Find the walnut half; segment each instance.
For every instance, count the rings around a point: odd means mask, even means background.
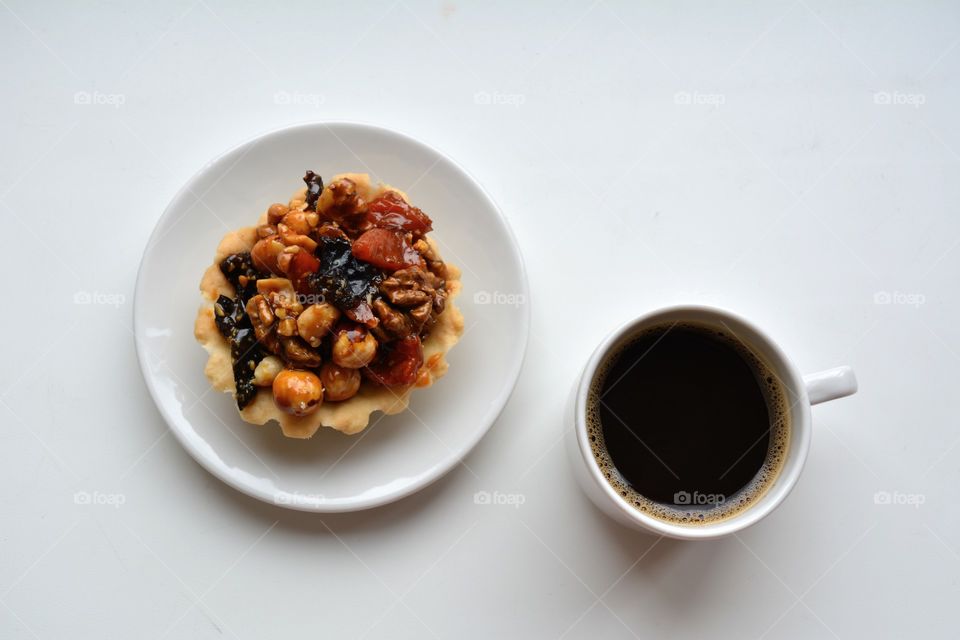
[[[404,337],[413,333],[420,333],[424,327],[432,326],[444,308],[447,295],[444,280],[433,273],[417,265],[395,272],[380,284],[379,289],[385,300],[379,298],[373,302],[374,311],[379,319],[384,330],[396,337]]]
[[[412,266],[395,272],[381,283],[380,290],[392,304],[402,307],[412,307],[421,305],[427,301],[432,301],[445,284],[444,280],[418,266]]]
[[[373,301],[372,306],[375,314],[380,321],[379,327],[392,337],[401,338],[408,336],[413,332],[413,326],[409,317],[404,313],[391,307],[388,303],[381,298],[378,298]]]
[[[317,208],[321,221],[334,222],[349,228],[354,226],[362,217],[366,209],[366,203],[358,191],[356,183],[348,178],[340,178],[326,186],[318,199]]]

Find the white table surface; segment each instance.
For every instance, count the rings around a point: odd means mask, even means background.
[[[957,276],[960,265],[960,130],[957,126],[960,8],[944,3],[847,4],[803,0],[767,3],[501,3],[413,2],[286,6],[206,0],[165,3],[43,3],[5,0],[0,5],[0,67],[3,71],[0,252],[9,290],[0,314],[4,363],[0,370],[0,638],[519,637],[956,637],[960,566],[960,443],[955,406],[960,339]],[[173,193],[208,159],[247,137],[286,124],[317,119],[367,120],[407,132],[453,155],[489,189],[510,219],[525,253],[532,293],[531,342],[516,392],[494,427],[461,467],[416,496],[371,512],[326,517],[283,510],[240,495],[200,469],[168,433],[141,380],[130,332],[134,276],[149,233]],[[658,542],[603,519],[574,486],[560,442],[562,402],[587,355],[606,331],[636,313],[683,300],[727,306],[765,326],[804,371],[850,363],[860,376],[858,396],[814,409],[815,435],[807,468],[796,490],[773,516],[737,537],[706,543]],[[478,490],[523,496],[519,507],[474,504]],[[101,304],[75,304],[78,292]]]

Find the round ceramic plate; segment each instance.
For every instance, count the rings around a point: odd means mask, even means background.
[[[138,276],[134,309],[136,345],[142,372],[157,407],[183,446],[205,468],[236,489],[267,502],[307,511],[328,512],[359,510],[391,502],[419,490],[452,469],[486,433],[506,403],[521,368],[529,327],[527,282],[519,248],[500,210],[480,185],[449,157],[410,137],[379,127],[353,123],[313,123],[281,129],[246,142],[212,161],[189,180],[167,207],[148,242]],[[207,354],[193,338],[194,317],[202,301],[197,285],[226,231],[253,224],[271,202],[285,201],[303,184],[300,179],[308,168],[325,177],[344,172],[362,172],[407,192],[413,203],[431,215],[442,256],[462,269],[463,291],[456,301],[465,318],[465,334],[448,354],[449,372],[432,387],[413,392],[409,409],[392,417],[375,413],[367,430],[351,437],[323,428],[310,440],[285,439],[275,422],[259,427],[241,421],[232,396],[211,390],[203,372]]]

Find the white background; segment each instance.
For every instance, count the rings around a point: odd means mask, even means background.
[[[518,637],[854,637],[955,637],[960,567],[960,456],[955,405],[960,338],[958,318],[960,9],[947,3],[857,4],[806,0],[760,3],[481,3],[429,2],[298,4],[210,1],[45,4],[5,0],[0,5],[2,265],[7,284],[0,320],[4,366],[0,367],[0,638]],[[286,511],[242,496],[200,469],[169,435],[139,376],[130,329],[134,276],[149,233],[173,193],[207,160],[245,138],[285,124],[318,119],[365,120],[407,132],[453,155],[491,191],[514,226],[529,268],[533,325],[526,362],[514,395],[490,433],[457,470],[414,497],[372,512],[327,517]],[[642,311],[683,300],[735,309],[769,330],[805,372],[850,363],[860,376],[860,394],[814,410],[815,436],[806,471],[795,491],[772,517],[734,538],[698,544],[657,541],[605,521],[574,487],[560,441],[562,403],[588,352],[611,327]],[[477,490],[519,495],[519,507],[474,504]],[[79,291],[117,305],[73,303]],[[887,491],[893,504],[876,504],[876,493]]]

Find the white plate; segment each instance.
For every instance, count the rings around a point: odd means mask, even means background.
[[[413,138],[376,126],[339,122],[298,125],[268,133],[228,151],[199,171],[176,195],[160,219],[147,245],[137,280],[134,313],[136,344],[142,372],[156,405],[183,446],[204,467],[234,488],[264,501],[306,511],[331,512],[358,510],[391,502],[419,490],[452,469],[487,432],[508,399],[521,368],[529,327],[527,280],[519,248],[500,210],[478,183],[450,158]],[[201,302],[198,283],[226,231],[253,224],[271,202],[284,201],[303,184],[300,179],[308,168],[325,177],[348,171],[371,173],[371,177],[407,191],[413,202],[432,217],[443,257],[462,268],[463,292],[457,300],[465,319],[464,337],[449,353],[450,370],[434,387],[413,392],[409,410],[395,416],[373,415],[370,428],[353,437],[323,428],[310,440],[285,439],[275,423],[259,427],[241,421],[231,396],[210,389],[203,372],[207,354],[193,338],[194,317]]]

